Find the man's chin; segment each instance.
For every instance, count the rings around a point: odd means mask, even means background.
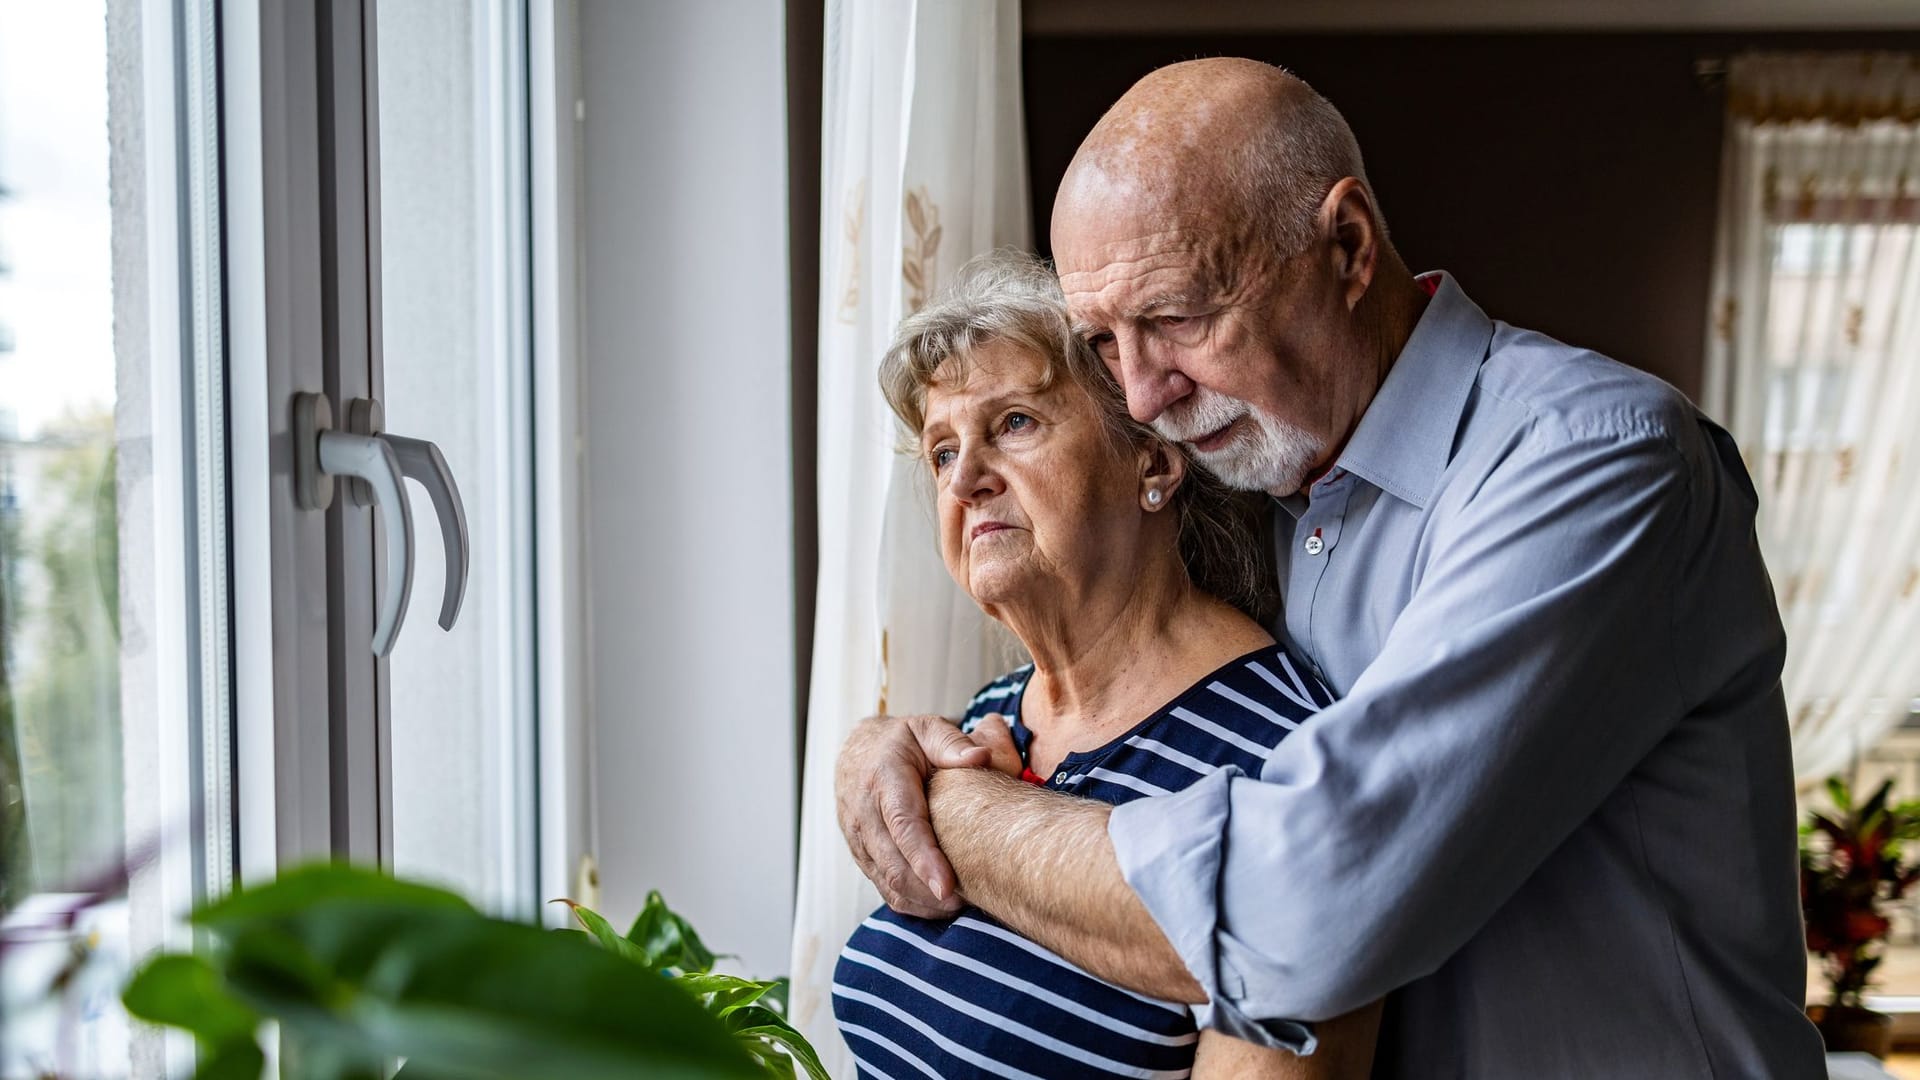
[[[1257,465],[1226,455],[1205,455],[1195,454],[1198,463],[1228,488],[1238,491],[1264,491],[1269,488]]]
[[[1244,457],[1230,453],[1194,454],[1195,460],[1225,486],[1235,491],[1264,493],[1278,497],[1292,494],[1298,491],[1304,478],[1304,471],[1277,466],[1271,463],[1248,460]]]

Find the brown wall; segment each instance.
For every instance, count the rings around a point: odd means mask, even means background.
[[[818,576],[817,428],[818,424],[818,289],[820,246],[821,139],[823,102],[824,0],[786,0],[786,18],[791,354],[791,480],[793,488],[795,691],[795,746],[803,748],[794,761],[796,799],[800,798],[804,766]],[[796,814],[796,844],[800,821]]]
[[[1414,270],[1447,268],[1491,315],[1592,348],[1659,375],[1692,395],[1700,386],[1720,155],[1722,95],[1695,80],[1694,61],[1747,49],[1920,48],[1920,33],[1321,36],[1317,35],[1184,38],[1029,38],[1025,44],[1025,93],[1037,238],[1044,252],[1053,193],[1080,139],[1109,104],[1142,74],[1166,63],[1203,56],[1242,55],[1284,65],[1307,80],[1344,112],[1360,142],[1395,244]]]

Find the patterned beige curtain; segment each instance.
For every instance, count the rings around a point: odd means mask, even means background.
[[[832,777],[835,755],[854,722],[876,711],[955,714],[982,683],[1008,665],[1001,639],[947,575],[935,548],[931,495],[922,470],[896,452],[900,438],[875,381],[879,360],[899,320],[934,296],[968,258],[1000,246],[1030,246],[1030,211],[1021,100],[1018,0],[829,0],[825,17],[819,451],[820,576],[802,798],[801,843],[793,959],[792,1015],[835,1076],[854,1076],[853,1063],[833,1026],[830,979],[841,944],[880,900],[848,856],[834,819]]]
[[[1705,406],[1735,433],[1761,494],[1760,537],[1788,631],[1789,652],[1785,677],[1798,776],[1807,785],[1844,768],[1906,716],[1920,690],[1920,57],[1901,53],[1743,56],[1729,65],[1729,104]]]

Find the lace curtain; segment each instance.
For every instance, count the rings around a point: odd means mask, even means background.
[[[1805,785],[1842,769],[1904,719],[1920,691],[1920,57],[1898,54],[1826,54],[1801,56],[1749,55],[1732,62],[1705,404],[1736,436],[1761,494],[1760,538],[1788,632],[1789,650],[1784,678],[1793,732],[1796,771]]]
[[[897,427],[876,386],[877,365],[900,319],[930,299],[968,258],[1003,245],[1030,246],[1030,212],[1021,98],[1019,0],[829,0],[825,16],[819,425],[820,577],[802,792],[801,837],[792,974],[792,1016],[835,1076],[853,1076],[853,1064],[833,1025],[830,981],[840,945],[880,899],[851,863],[834,818],[834,757],[854,722],[875,711],[954,713],[983,682],[1009,665],[1001,637],[948,576],[935,548],[931,492],[917,463],[899,456]]]

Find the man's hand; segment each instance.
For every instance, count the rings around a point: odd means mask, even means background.
[[[963,909],[953,870],[937,844],[929,819],[925,785],[935,769],[985,767],[992,761],[992,751],[973,742],[942,716],[891,717],[877,716],[861,721],[844,744],[836,768],[836,803],[838,820],[857,864],[893,910],[921,918],[948,917]]]

